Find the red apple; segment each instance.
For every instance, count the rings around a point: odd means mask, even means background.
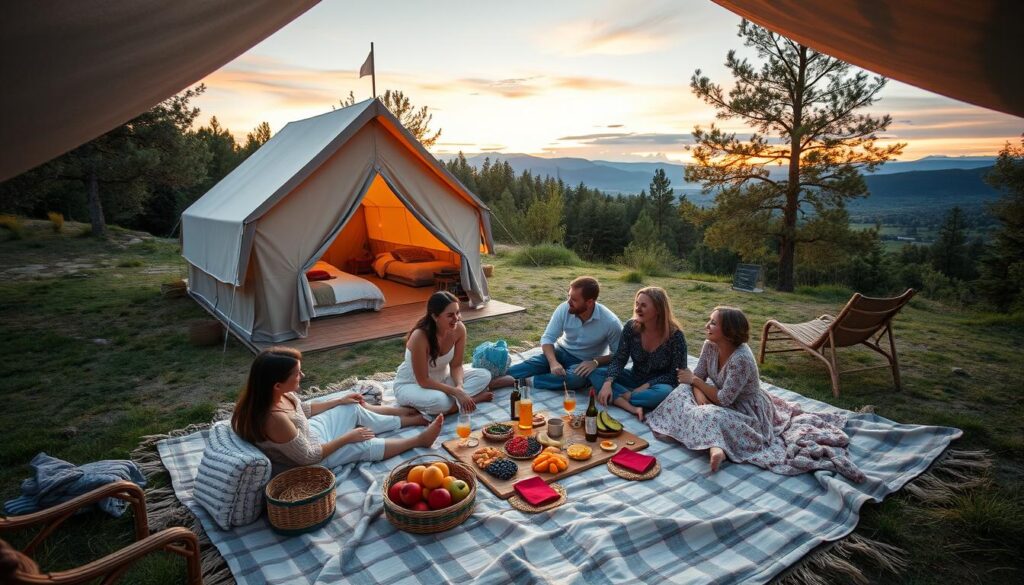
[[[388,497],[393,503],[401,505],[403,502],[401,496],[401,489],[407,482],[403,481],[399,481],[391,485],[388,491]]]
[[[470,486],[465,481],[460,479],[460,480],[453,481],[449,490],[452,501],[452,503],[458,503],[467,497],[470,492]]]
[[[415,503],[411,508],[416,511],[429,511],[430,509],[427,503],[421,500]]]
[[[409,507],[413,507],[418,502],[422,502],[422,488],[418,483],[412,482],[406,482],[401,489],[401,499],[404,504]]]
[[[430,491],[428,498],[428,503],[431,509],[437,510],[448,507],[452,504],[452,497],[446,488],[436,488]]]

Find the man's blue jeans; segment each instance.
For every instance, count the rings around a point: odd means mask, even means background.
[[[507,374],[517,379],[533,376],[533,386],[538,389],[561,390],[564,384],[571,389],[578,389],[593,385],[598,390],[606,375],[606,367],[598,367],[586,378],[577,375],[571,370],[583,360],[560,348],[556,345],[554,349],[556,359],[565,369],[567,373],[565,379],[551,373],[546,356],[542,353],[526,360],[509,368]]]

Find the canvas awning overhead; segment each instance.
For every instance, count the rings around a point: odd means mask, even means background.
[[[904,0],[834,1],[830,2],[797,0],[713,0],[718,4],[755,23],[809,47],[870,71],[937,93],[980,106],[1024,117],[1024,31],[1024,3],[1019,0]]]
[[[319,0],[180,0],[4,0],[0,9],[0,68],[3,87],[0,98],[0,181],[10,178],[76,147],[124,123],[207,76],[314,6]]]

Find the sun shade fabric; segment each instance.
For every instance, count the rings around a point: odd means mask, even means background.
[[[317,4],[318,0],[215,0],[170,2],[166,0],[88,0],[68,1],[9,0],[4,3],[0,20],[0,57],[4,79],[0,105],[5,115],[0,116],[0,180],[5,180],[72,149],[124,123],[204,78]]]
[[[718,4],[751,21],[814,49],[876,73],[969,103],[1024,117],[1024,42],[1020,26],[1024,19],[1024,2],[1012,0],[914,0],[858,2],[813,2],[790,0],[713,0]]]
[[[379,101],[370,100],[288,125],[185,211],[182,217],[183,255],[190,264],[190,292],[246,340],[279,342],[305,335],[309,319],[315,312],[312,295],[303,274],[327,251],[350,222],[365,222],[365,236],[399,247],[411,245],[459,255],[462,285],[474,307],[490,299],[480,263],[481,251],[492,249],[483,236],[490,233],[488,209],[456,180],[407,133]]]

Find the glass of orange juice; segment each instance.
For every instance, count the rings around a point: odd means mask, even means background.
[[[469,438],[471,431],[471,423],[470,414],[467,412],[460,412],[458,416],[456,427],[456,433],[461,439],[458,444],[459,447],[465,447],[469,446]]]
[[[576,395],[575,390],[568,389],[565,385],[564,388],[563,405],[567,415],[566,419],[569,420],[574,412],[576,405]]]

